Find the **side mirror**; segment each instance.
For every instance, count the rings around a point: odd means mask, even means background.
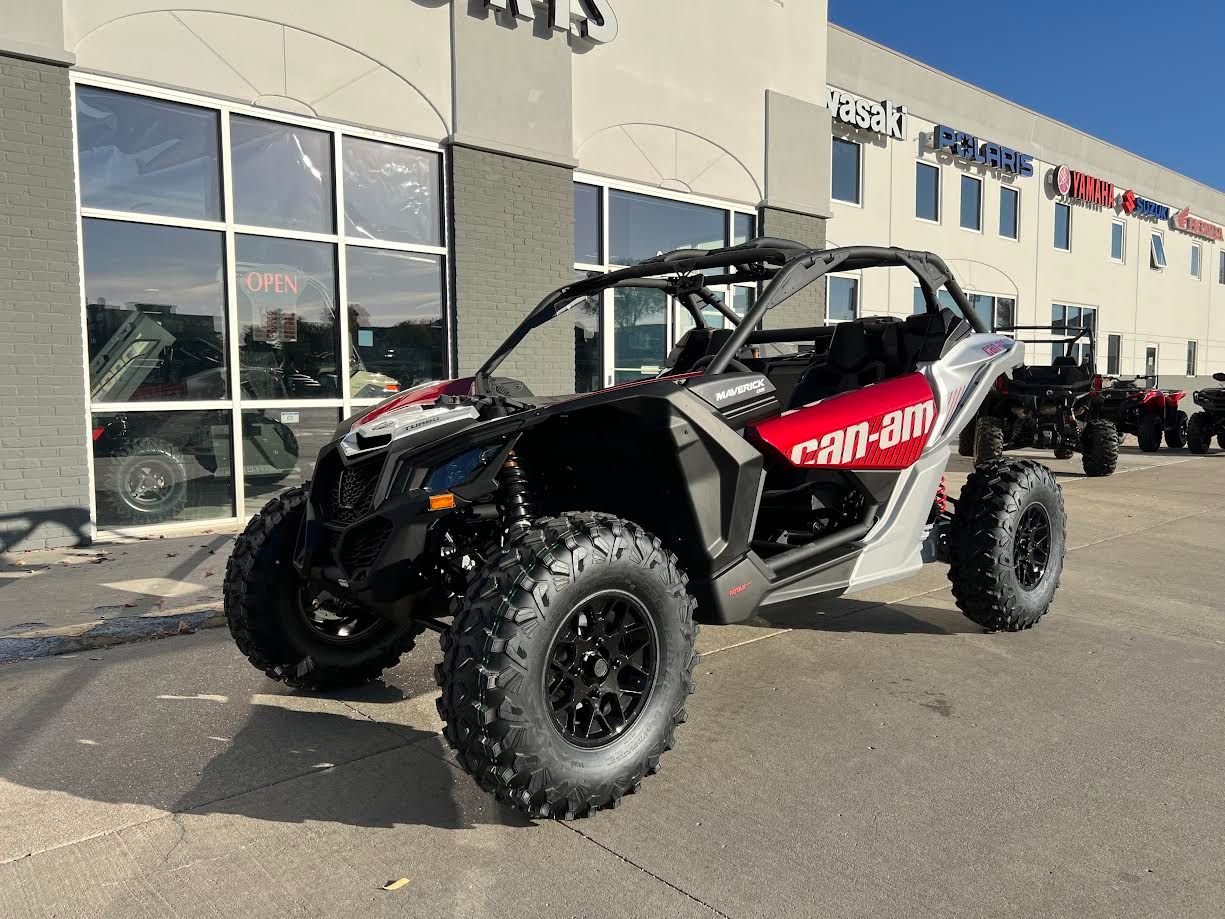
[[[1213,374],[1212,378],[1216,381],[1223,383],[1225,383],[1225,372],[1219,372],[1214,374]]]

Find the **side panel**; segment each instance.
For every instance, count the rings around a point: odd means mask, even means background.
[[[935,420],[936,404],[930,384],[920,372],[835,395],[750,428],[750,436],[760,444],[774,449],[796,467],[866,469],[903,469],[913,464],[922,453]]]

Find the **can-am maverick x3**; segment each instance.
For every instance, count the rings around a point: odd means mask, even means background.
[[[657,769],[692,692],[697,623],[733,623],[788,606],[819,614],[819,599],[909,577],[925,562],[946,557],[956,603],[967,617],[988,630],[1027,630],[1048,610],[1058,583],[1065,549],[1065,513],[1060,488],[1047,468],[1031,460],[1001,459],[971,473],[956,503],[945,497],[943,477],[951,444],[999,375],[1023,362],[1024,345],[986,331],[942,260],[928,253],[870,246],[816,251],[796,242],[765,238],[728,248],[669,252],[628,268],[577,280],[548,295],[472,377],[418,387],[344,422],[319,457],[313,482],[271,501],[239,538],[226,572],[226,616],[238,645],[256,667],[291,686],[320,689],[369,681],[396,662],[425,628],[441,632],[445,658],[437,669],[444,733],[461,763],[484,788],[532,816],[572,818],[612,805]],[[656,377],[582,395],[536,396],[523,382],[494,374],[531,332],[609,288],[639,288],[673,297],[694,320]],[[829,326],[762,330],[768,311],[831,272],[881,268],[909,268],[925,293],[927,312],[905,318],[864,318]],[[755,305],[740,319],[710,287],[766,281]],[[716,310],[735,328],[709,328],[703,311]],[[937,305],[941,286],[951,294],[961,315]],[[533,346],[521,365],[546,365],[547,357]]]

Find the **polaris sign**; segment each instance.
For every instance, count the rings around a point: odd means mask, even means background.
[[[906,120],[908,111],[905,105],[897,105],[890,101],[872,102],[833,88],[828,88],[828,108],[833,118],[850,126],[873,131],[889,137],[904,140],[906,136]]]
[[[933,132],[933,147],[938,151],[947,152],[954,156],[968,161],[985,165],[1015,174],[1021,177],[1031,177],[1034,172],[1032,156],[990,141],[982,142],[978,137],[964,133],[943,125],[938,125]]]
[[[483,0],[483,5],[492,10],[506,12],[515,18],[534,22],[535,16],[532,6],[539,6],[546,12],[548,23],[552,30],[570,32],[578,37],[597,44],[609,43],[616,38],[619,30],[618,20],[609,0]]]

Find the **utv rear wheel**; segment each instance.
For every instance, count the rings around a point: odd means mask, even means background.
[[[694,602],[674,556],[638,526],[611,516],[583,513],[538,521],[490,560],[453,604],[454,626],[443,637],[444,659],[435,672],[443,693],[438,704],[446,738],[464,768],[487,790],[530,816],[572,819],[615,805],[624,794],[635,792],[645,775],[656,772],[661,755],[672,747],[674,728],[684,722],[695,654]]]
[[[1072,457],[1075,452],[1073,448],[1065,444],[1060,444],[1054,447],[1054,455],[1056,459],[1064,460]]]
[[[1213,425],[1208,415],[1202,412],[1198,412],[1190,416],[1188,426],[1187,447],[1190,452],[1196,454],[1206,454],[1210,448],[1213,431]]]
[[[1187,445],[1188,417],[1186,411],[1178,410],[1173,413],[1171,424],[1165,430],[1165,438],[1167,446],[1172,449],[1182,449]]]
[[[1032,627],[1048,610],[1060,581],[1066,542],[1066,520],[1061,490],[1050,469],[1032,460],[1004,459],[976,469],[968,479],[957,502],[950,540],[950,579],[957,606],[972,621],[990,631],[1019,631]]]
[[[226,570],[224,604],[227,622],[238,647],[254,666],[269,677],[299,689],[324,690],[364,684],[399,662],[400,656],[412,649],[419,627],[384,620],[354,604],[308,589],[291,562],[305,511],[308,485],[289,490],[268,503],[237,539]]]
[[[1111,475],[1116,469],[1119,451],[1119,433],[1113,422],[1102,419],[1095,419],[1086,424],[1081,436],[1082,463],[1085,474],[1090,477],[1102,477]]]
[[[1137,437],[1138,445],[1143,452],[1154,452],[1160,448],[1164,429],[1161,417],[1153,412],[1142,416],[1140,422]]]
[[[998,420],[987,415],[978,419],[975,431],[975,443],[974,454],[976,466],[992,462],[1002,457],[1004,448],[1004,431]]]
[[[973,457],[975,453],[976,423],[973,419],[961,430],[959,437],[958,448],[959,455],[965,457]]]

